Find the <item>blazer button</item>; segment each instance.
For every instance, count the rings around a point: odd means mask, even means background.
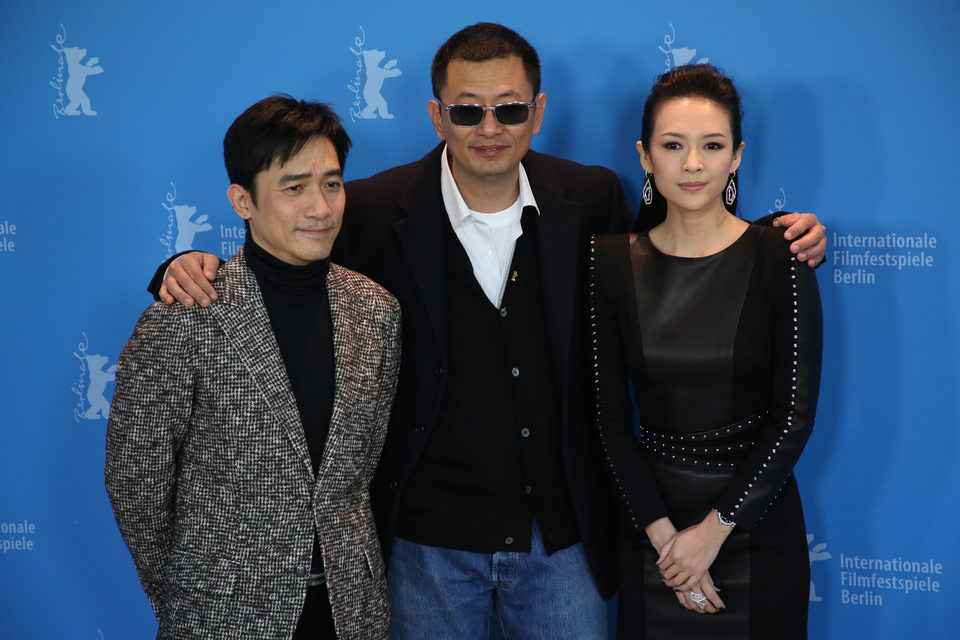
[[[393,480],[389,482],[388,487],[391,491],[395,491],[398,487],[398,482],[395,480]]]
[[[528,428],[524,427],[525,428],[522,428],[520,432],[522,437],[525,438],[529,437],[530,433],[530,431]]]
[[[414,432],[417,433],[421,433],[425,430],[424,429],[423,425],[416,425],[414,428]]]
[[[509,536],[504,539],[505,544],[509,545],[513,544],[514,540],[514,538],[510,536]]]
[[[302,565],[298,565],[295,569],[295,575],[299,577],[303,577],[307,575],[307,573],[306,568]]]
[[[442,376],[443,374],[443,368],[438,366],[438,367],[435,368],[434,372],[436,376]]]
[[[500,310],[500,313],[501,317],[506,317],[507,315],[507,311],[506,307],[502,307]]]

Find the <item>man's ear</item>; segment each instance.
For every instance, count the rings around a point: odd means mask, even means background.
[[[252,216],[252,211],[255,207],[252,196],[248,190],[242,186],[234,183],[229,186],[227,196],[236,213],[244,220],[249,220]]]
[[[442,127],[442,116],[440,103],[436,100],[428,100],[428,113],[437,135],[440,140],[445,140]]]
[[[532,134],[536,134],[539,133],[542,123],[545,109],[546,99],[545,93],[540,93],[535,99],[533,112],[534,124]]]

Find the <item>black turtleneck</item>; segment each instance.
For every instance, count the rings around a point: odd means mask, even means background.
[[[258,282],[301,417],[314,474],[319,467],[332,412],[335,374],[332,328],[326,284],[330,261],[326,259],[302,266],[291,265],[279,260],[257,245],[248,231],[244,247],[247,263]],[[335,638],[331,609],[325,587],[308,588],[307,598],[293,640],[310,637],[316,639]],[[323,572],[323,563],[319,540],[314,536],[311,572]]]
[[[332,330],[326,284],[330,263],[329,259],[320,260],[303,266],[290,265],[276,258],[257,245],[248,232],[244,247],[247,262],[260,287],[262,295],[299,410],[314,472],[318,470],[332,412],[335,374]]]

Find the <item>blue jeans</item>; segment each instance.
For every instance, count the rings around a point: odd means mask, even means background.
[[[607,609],[594,584],[581,543],[546,556],[538,527],[534,524],[531,552],[476,553],[422,545],[395,538],[387,574],[391,612],[391,640],[483,640],[489,637],[490,616],[495,612],[507,640],[607,640]]]

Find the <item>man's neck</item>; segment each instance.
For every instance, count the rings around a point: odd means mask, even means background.
[[[451,162],[451,171],[458,190],[468,208],[478,213],[492,213],[502,211],[511,206],[519,198],[519,167],[515,167],[510,173],[483,177],[466,176],[457,171],[455,164]]]

